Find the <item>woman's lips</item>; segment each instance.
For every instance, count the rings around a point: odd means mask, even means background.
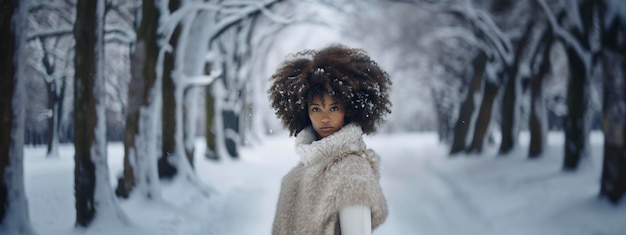
[[[326,132],[332,131],[333,127],[321,127],[320,130]]]

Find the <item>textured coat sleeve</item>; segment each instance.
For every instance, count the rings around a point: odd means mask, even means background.
[[[299,183],[300,176],[299,167],[296,167],[282,178],[278,201],[274,220],[272,230],[272,235],[278,235],[299,234],[301,233],[295,233],[297,230],[295,226],[294,220],[298,217],[296,213],[297,203],[297,195],[298,191],[297,186]]]
[[[321,201],[324,207],[329,214],[323,217],[330,216],[337,213],[342,209],[349,206],[359,205],[363,205],[371,208],[372,218],[372,229],[377,227],[385,221],[387,214],[387,205],[381,188],[379,183],[378,162],[378,157],[372,154],[360,153],[351,153],[338,158],[326,168],[325,173],[326,179],[324,180],[326,189],[322,195]]]

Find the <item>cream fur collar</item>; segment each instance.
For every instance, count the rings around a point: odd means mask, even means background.
[[[366,146],[362,138],[363,133],[361,128],[355,124],[351,123],[344,126],[339,130],[331,135],[316,141],[316,137],[314,131],[311,126],[305,128],[296,135],[295,146],[296,153],[300,156],[301,162],[305,165],[307,165],[325,158],[335,156],[344,152],[351,151],[365,150]]]

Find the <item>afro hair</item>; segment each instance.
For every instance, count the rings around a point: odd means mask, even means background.
[[[341,103],[345,112],[345,124],[354,123],[360,126],[366,135],[375,132],[378,125],[382,123],[385,115],[392,112],[388,94],[391,84],[388,74],[380,68],[376,62],[371,59],[364,50],[356,48],[349,48],[342,45],[332,45],[318,51],[312,50],[307,50],[296,53],[293,57],[283,62],[271,78],[273,82],[269,90],[270,102],[283,124],[290,132],[291,137],[312,124],[308,115],[308,103],[312,101],[314,97],[319,97],[326,93]]]

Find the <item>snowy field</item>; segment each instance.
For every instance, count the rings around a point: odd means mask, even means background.
[[[436,134],[431,133],[404,134],[367,136],[365,142],[381,155],[381,183],[390,207],[388,220],[373,233],[378,235],[411,234],[446,235],[450,234],[479,235],[565,234],[572,235],[626,235],[626,206],[614,207],[597,198],[602,160],[602,133],[593,133],[591,137],[591,158],[584,161],[578,172],[561,172],[563,141],[563,133],[549,133],[548,152],[540,159],[529,161],[526,157],[527,135],[522,135],[520,149],[506,157],[496,157],[494,148],[481,155],[447,157],[447,147],[438,143]],[[240,161],[225,160],[214,162],[201,157],[203,152],[202,141],[198,141],[196,168],[197,175],[207,186],[199,187],[179,179],[163,183],[163,201],[153,202],[133,198],[118,201],[128,217],[126,225],[109,219],[100,220],[86,231],[74,228],[75,215],[73,189],[73,145],[61,145],[59,159],[45,159],[45,147],[26,147],[25,152],[25,180],[32,224],[39,235],[97,234],[134,235],[261,235],[270,233],[281,178],[297,161],[293,147],[293,138],[269,136],[263,144],[243,149]],[[110,143],[108,152],[112,183],[122,169],[123,147],[122,143]]]

